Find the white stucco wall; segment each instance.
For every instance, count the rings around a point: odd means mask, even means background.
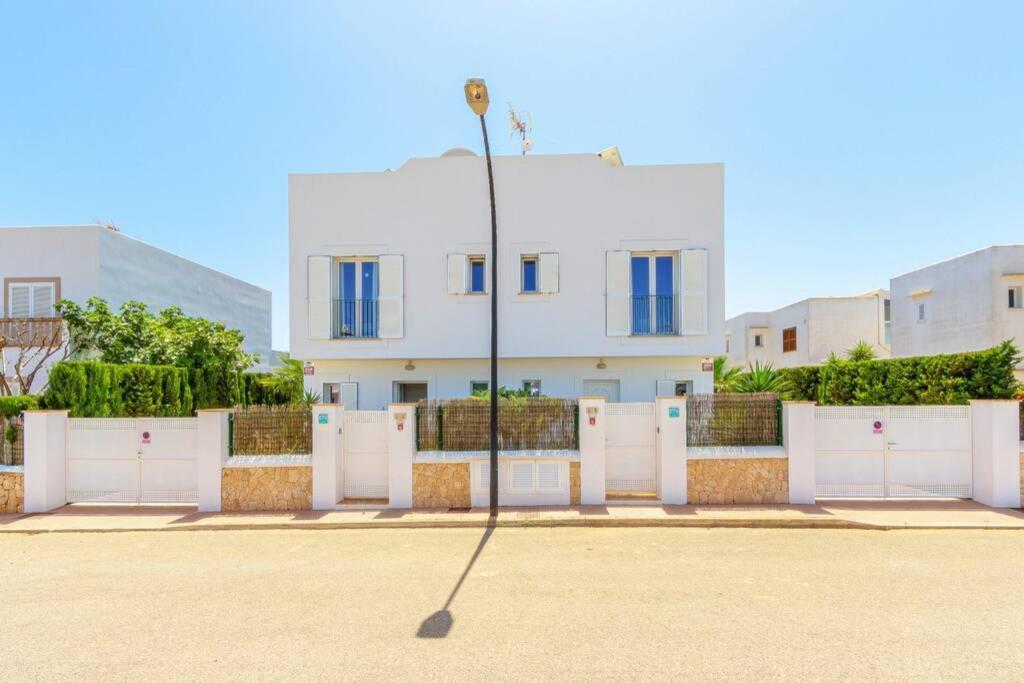
[[[1024,283],[1024,245],[1006,245],[990,247],[916,270],[893,278],[891,282],[893,318],[893,355],[900,357],[929,355],[987,349],[1006,339],[1015,339],[1020,347],[1024,342],[1024,310],[1008,308],[1007,289]],[[925,303],[927,320],[918,323],[918,303]]]
[[[724,352],[723,168],[722,164],[612,167],[591,153],[578,155],[497,157],[494,162],[499,238],[499,354],[506,358],[590,357],[706,357]],[[458,156],[410,160],[395,172],[289,176],[290,247],[290,324],[292,356],[304,359],[370,359],[485,358],[489,352],[489,297],[454,296],[446,292],[446,254],[489,252],[489,206],[484,158]],[[708,249],[708,331],[706,335],[644,338],[610,337],[606,334],[605,273],[608,250],[676,250],[686,248]],[[404,337],[390,340],[312,340],[308,338],[306,288],[307,256],[314,255],[348,256],[400,253],[404,258]],[[560,267],[558,294],[529,297],[517,294],[520,253],[558,252]]]
[[[546,396],[576,398],[584,394],[584,381],[619,381],[619,402],[654,401],[658,380],[692,381],[695,393],[709,393],[713,391],[713,373],[700,371],[700,360],[692,358],[605,358],[606,369],[596,369],[597,359],[587,358],[509,358],[499,360],[499,384],[512,389],[521,388],[523,380],[540,380],[542,393]],[[305,388],[320,394],[324,382],[358,382],[358,409],[382,409],[395,400],[394,382],[427,382],[429,398],[461,398],[469,396],[471,381],[487,381],[490,362],[486,359],[460,359],[456,360],[416,360],[412,371],[405,370],[406,360],[315,360],[315,375],[305,377]]]

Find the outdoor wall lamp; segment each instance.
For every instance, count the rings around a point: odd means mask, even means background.
[[[600,370],[603,370],[607,368],[607,365],[603,358],[600,358],[596,364],[596,368]]]
[[[404,367],[405,371],[413,371],[417,368],[416,367],[411,359],[410,359]]]

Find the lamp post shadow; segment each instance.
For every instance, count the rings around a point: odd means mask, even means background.
[[[449,609],[469,573],[495,529],[493,517],[489,523],[466,567],[440,610],[436,611],[423,620],[416,633],[417,638],[438,639],[447,637],[452,627],[454,619]]]

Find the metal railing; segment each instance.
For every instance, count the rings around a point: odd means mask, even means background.
[[[379,301],[375,299],[334,299],[332,303],[332,329],[334,338],[377,338],[379,334]]]
[[[631,295],[631,336],[647,336],[674,335],[678,334],[678,298],[673,295]]]
[[[5,338],[8,346],[16,347],[47,346],[51,344],[55,336],[63,334],[63,320],[58,317],[48,317],[44,318],[0,318],[0,337]]]

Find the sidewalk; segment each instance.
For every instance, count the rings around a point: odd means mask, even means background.
[[[995,509],[970,501],[950,500],[928,501],[841,501],[814,505],[732,506],[654,506],[616,505],[549,508],[508,508],[500,510],[495,525],[505,527],[726,527],[806,529],[1024,529],[1024,511]],[[461,512],[405,510],[354,510],[249,513],[197,513],[193,508],[166,506],[141,507],[72,505],[51,513],[27,515],[0,515],[0,533],[26,533],[295,529],[354,529],[486,527],[490,521],[486,509]]]

